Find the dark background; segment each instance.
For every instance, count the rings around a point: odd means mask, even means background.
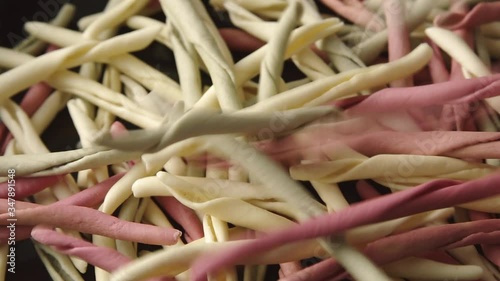
[[[102,11],[107,1],[99,0],[72,0],[70,1],[64,0],[0,0],[0,45],[6,47],[12,48],[13,47],[11,38],[16,38],[24,37],[25,33],[22,28],[25,21],[45,21],[45,19],[51,18],[56,14],[55,10],[61,7],[63,3],[68,2],[72,3],[77,7],[75,19],[79,19],[83,16]],[[76,21],[73,21],[71,28],[76,30]]]

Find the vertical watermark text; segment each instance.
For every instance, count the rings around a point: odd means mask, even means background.
[[[8,271],[11,273],[15,273],[16,259],[16,249],[15,245],[16,239],[16,220],[17,222],[16,213],[16,201],[15,197],[16,193],[16,181],[15,179],[16,173],[15,169],[8,169],[8,178],[7,183],[8,187],[7,200],[7,211],[8,215],[7,222],[7,228],[9,233],[8,242],[7,242],[9,247],[7,257]]]

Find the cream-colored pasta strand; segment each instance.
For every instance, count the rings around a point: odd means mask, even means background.
[[[240,5],[247,10],[258,14],[264,17],[274,19],[278,19],[287,5],[286,1],[276,0],[265,0],[263,1],[259,0],[257,1],[238,1]],[[214,0],[210,2],[215,6],[222,7],[220,6],[228,1]]]
[[[196,7],[195,0],[186,0],[165,1],[161,0],[160,2],[165,13],[168,17],[188,42],[191,42],[205,64],[209,71],[214,84],[218,88],[217,93],[218,99],[222,109],[226,111],[234,111],[242,108],[242,104],[237,94],[232,62],[227,61],[224,55],[224,51],[217,49],[222,46],[216,43],[219,39],[214,38],[221,36],[210,31],[210,27],[214,22],[202,21],[203,17],[200,13],[200,9]]]
[[[258,93],[258,100],[261,101],[269,97],[277,94],[281,91],[279,86],[282,70],[283,72],[284,55],[290,34],[295,27],[298,19],[301,13],[301,7],[297,1],[291,1],[279,20],[275,35],[268,43],[269,49],[261,64],[260,73]]]
[[[73,99],[68,102],[67,106],[74,125],[80,138],[80,143],[84,149],[92,146],[91,140],[94,135],[98,133],[98,131],[93,121],[89,117],[89,112],[86,112],[87,107],[83,100],[79,99]],[[106,174],[99,176],[99,180],[95,179],[96,175],[92,171],[88,170],[78,171],[78,181],[80,186],[88,187],[95,184],[99,181],[103,180],[107,178],[107,170],[104,172],[101,167],[96,170],[100,170]]]
[[[111,101],[114,99],[110,98],[114,95],[115,103],[117,99],[119,101],[124,105],[127,106],[127,103],[129,108],[133,110],[137,108],[131,104],[128,100],[127,98],[120,94],[119,95],[115,94],[109,94],[107,95],[102,95],[101,97],[105,100]],[[66,79],[61,79],[60,75],[73,75],[71,79],[69,80],[74,79],[79,80],[84,79],[84,78],[74,75],[69,72],[59,72],[59,74],[54,76],[47,80],[50,80],[54,83],[63,83],[67,85],[70,85]],[[95,83],[94,82],[95,87],[101,87],[104,91],[111,92],[113,92],[107,89],[106,89],[99,84]],[[71,91],[71,87],[70,89],[64,89],[64,90],[73,92],[74,93],[80,93],[82,92],[75,91]],[[151,116],[147,111],[143,111],[143,115],[147,115]],[[123,111],[123,113],[121,114],[116,114],[119,115],[126,116]],[[59,88],[64,87],[64,86],[59,85]],[[21,67],[25,65],[27,64],[23,64]],[[0,75],[0,78],[4,76]],[[63,78],[68,78],[67,76]],[[4,73],[4,75],[6,74],[8,73]],[[98,101],[96,102],[100,102],[102,101]],[[56,88],[58,88],[57,85]],[[50,85],[50,81],[49,82]]]
[[[396,276],[405,278],[409,278],[441,280],[474,280],[481,277],[483,272],[480,267],[473,265],[452,265],[438,262],[427,259],[417,258],[407,258],[382,266],[391,276]]]
[[[119,71],[113,66],[108,66],[104,72],[103,83],[105,86],[116,92],[121,93],[122,90]],[[101,129],[109,129],[114,121],[115,117],[112,113],[104,109],[99,108],[97,111],[94,122],[95,122],[97,128]]]
[[[19,106],[11,101],[9,99],[4,106],[0,107],[0,115],[3,121],[11,131],[15,139],[13,141],[18,141],[21,145],[22,150],[27,154],[38,153],[48,153],[49,151],[43,143],[33,127],[29,118]],[[68,184],[74,184],[74,179],[70,176],[65,176],[67,182],[60,182],[52,186],[51,189],[44,190],[34,195],[35,200],[40,199],[39,203],[49,204],[59,199],[62,199],[72,195],[75,190],[68,189]]]
[[[373,61],[383,50],[386,46],[388,38],[388,32],[386,28],[384,30],[375,34],[359,44],[354,47],[354,51],[359,57],[363,62],[368,63]],[[436,4],[434,0],[417,0],[412,4],[410,11],[406,17],[406,23],[409,33],[416,28],[423,22],[424,22],[427,16],[434,6]]]
[[[139,222],[143,221],[143,218],[146,210],[149,204],[153,203],[151,198],[143,198],[145,199],[140,199],[139,205],[133,219],[134,222]],[[135,246],[137,252],[137,242],[135,245]]]
[[[355,54],[351,48],[347,47],[345,43],[339,38],[337,34],[333,34],[323,39],[316,43],[316,46],[327,54],[333,67],[340,72],[347,71],[366,66],[356,54]],[[323,19],[316,6],[313,1],[305,0],[300,0],[304,10],[302,17],[303,24],[308,24],[318,22]],[[332,74],[323,67],[322,66],[321,68],[325,74]],[[319,63],[314,63],[314,68],[317,68]],[[313,62],[307,62],[311,64]]]
[[[477,77],[482,77],[492,74],[488,68],[481,60],[469,47],[462,39],[452,32],[438,27],[426,28],[426,33],[434,42],[454,59],[458,62],[473,75]],[[486,99],[486,101],[497,113],[500,112],[500,98],[496,97]]]
[[[222,56],[227,63],[232,66],[234,65],[233,56],[226,43],[220,34],[218,28],[215,24],[208,12],[208,11],[205,7],[204,3],[201,1],[192,1],[193,7],[200,18],[202,22],[214,40],[217,47],[221,53]]]
[[[95,43],[84,43],[78,45],[51,52],[36,58],[25,63],[0,75],[0,83],[1,87],[0,94],[0,102],[2,102],[20,91],[25,89],[31,85],[46,79],[63,65],[66,60],[72,56],[77,56],[82,55],[95,46]]]
[[[335,72],[316,54],[309,48],[306,48],[301,51],[292,57],[292,59],[296,66],[309,78],[313,81],[323,78],[327,76],[335,75]]]
[[[254,149],[227,137],[218,136],[216,137],[210,137],[211,141],[207,144],[210,149],[226,157],[233,159],[245,168],[251,174],[258,176],[259,181],[266,185],[275,192],[277,198],[281,198],[285,201],[295,206],[303,211],[301,220],[316,216],[325,212],[311,196],[301,189],[303,188],[295,182],[275,163],[271,161]],[[319,239],[318,241],[322,248],[341,263],[351,275],[360,280],[390,280],[387,276],[369,260],[358,251],[346,243],[343,237],[333,237],[330,239]],[[360,264],[364,267],[364,271],[358,271]],[[215,147],[214,143],[218,143]]]
[[[86,62],[81,65],[79,71],[78,71],[80,75],[91,80],[96,81],[97,81],[99,77],[101,74],[100,68],[96,63],[90,62]],[[77,98],[76,99],[81,101],[82,105],[85,107],[85,111],[88,116],[94,116],[95,114],[96,108],[90,103],[84,100]]]
[[[177,68],[179,75],[180,85],[183,92],[184,102],[187,108],[191,108],[202,96],[201,87],[201,79],[199,69],[196,60],[196,54],[193,46],[190,42],[181,40],[177,30],[173,27],[171,38]]]
[[[0,105],[0,116],[2,121],[13,135],[17,142],[19,142],[22,148],[26,154],[37,153],[35,152],[47,153],[48,151],[43,143],[35,132],[29,121],[24,120],[22,121],[17,118],[23,113],[19,106],[10,100],[7,100],[2,107]]]
[[[129,197],[123,204],[120,209],[118,216],[121,219],[129,221],[134,221],[135,214],[139,206],[140,199],[132,197]],[[116,249],[121,253],[133,259],[137,257],[136,247],[135,243],[128,241],[120,240],[116,240]]]
[[[228,189],[231,185],[224,182],[216,181],[207,181],[207,184],[203,186],[191,182],[182,177],[174,176],[160,171],[157,175],[161,182],[161,189],[165,189],[180,202],[184,205],[194,210],[199,212],[232,224],[260,231],[268,231],[292,225],[290,220],[280,215],[251,203],[238,196],[234,196],[234,192],[232,192]],[[136,190],[142,186],[142,182],[140,185],[133,185],[133,191],[135,196],[159,193],[167,194],[162,190],[152,190],[147,193]],[[233,212],[225,212],[229,207]],[[212,229],[210,233],[215,233]],[[253,195],[257,192],[252,191]]]
[[[205,244],[202,238],[180,247],[171,247],[168,249],[160,250],[134,260],[129,266],[121,268],[114,272],[110,281],[129,281],[164,275],[173,276],[188,269],[190,264],[200,255],[223,249],[226,247],[240,244],[245,241],[233,241]],[[318,254],[314,251],[318,244],[313,241],[308,241],[300,243],[286,246],[274,250],[259,257],[259,260],[251,260],[247,262],[253,264],[260,263],[269,264],[273,264],[306,258]],[[236,231],[233,236],[237,237],[243,235],[243,231]]]
[[[329,184],[317,181],[311,181],[311,183],[318,194],[324,202],[325,202],[329,212],[335,211],[336,213],[342,209],[349,207],[349,204],[343,195],[339,188],[337,184]]]
[[[129,76],[142,84],[151,90],[157,90],[167,101],[176,101],[181,99],[181,95],[179,85],[169,77],[133,56],[128,54],[123,54],[106,58],[101,62],[111,64],[121,72]],[[69,46],[86,40],[81,33],[74,31],[49,25],[48,24],[31,22],[26,28],[28,31],[33,30],[35,36],[40,39],[54,44],[60,46]]]
[[[92,235],[92,243],[97,246],[105,247],[113,249],[116,249],[116,240],[115,240],[111,238],[99,235]],[[95,272],[94,274],[96,281],[102,281],[109,280],[110,278],[110,273],[100,268],[96,267],[95,268]]]
[[[124,2],[122,1],[112,0],[108,0],[104,8],[103,12],[100,12],[89,15],[83,17],[78,20],[77,25],[80,30],[84,30],[86,29],[95,21],[100,17],[102,17],[104,11],[108,11],[113,8],[117,6],[120,2]]]
[[[63,52],[57,53],[56,60],[59,62],[55,64],[49,61],[50,57],[42,59],[38,58],[31,60],[24,64],[10,71],[0,75],[0,83],[2,83],[3,79],[10,79],[12,75],[18,75],[16,80],[10,82],[17,86],[8,88],[3,92],[0,93],[5,98],[26,87],[31,83],[37,82],[40,79],[47,79],[50,74],[57,68],[71,67],[72,66],[78,65],[86,60],[90,60],[100,56],[107,56],[106,54],[112,51],[113,46],[123,44],[129,40],[136,37],[131,35],[127,39],[125,35],[118,39],[111,39],[100,44],[94,49],[90,50],[86,47],[78,52],[89,51],[88,53],[81,58],[74,60],[64,61],[72,54],[83,47],[73,48],[72,46],[62,50]],[[35,67],[36,70],[39,67],[49,67],[48,73],[40,74],[38,78],[25,81],[21,81],[25,76],[30,75],[30,71],[25,67]],[[140,49],[138,45],[131,45],[132,49],[136,47]],[[57,52],[53,52],[46,55],[47,56]],[[121,100],[125,100],[122,96]]]
[[[98,39],[101,32],[114,27],[125,21],[127,18],[136,13],[146,6],[148,2],[147,0],[126,0],[115,6],[107,10],[94,21],[87,27],[84,33],[84,37],[90,39]]]
[[[47,98],[37,111],[33,114],[32,119],[33,126],[39,135],[45,130],[56,117],[60,110],[66,105],[66,101],[69,99],[69,95],[63,93],[59,91],[55,91],[51,94]]]
[[[359,68],[365,66],[364,62],[354,53],[352,49],[346,46],[342,40],[335,35],[332,35],[327,37],[321,41],[320,48],[326,52],[329,58],[333,65],[337,70],[341,72]]]
[[[146,130],[132,131],[126,136],[119,139],[114,139],[108,134],[103,134],[97,137],[95,141],[97,144],[104,145],[125,150],[131,150],[135,151],[140,147],[139,149],[150,151],[155,151],[174,143],[192,137],[200,136],[206,134],[210,135],[215,134],[255,133],[268,126],[279,127],[282,132],[294,129],[305,123],[313,121],[320,117],[333,112],[332,108],[326,106],[304,109],[295,109],[282,112],[268,113],[243,112],[227,113],[222,113],[195,108],[184,113],[181,112],[184,107],[182,103],[175,105],[170,115],[164,120],[160,126],[154,129]]]
[[[75,126],[75,128],[80,137],[80,142],[84,148],[90,147],[92,144],[92,138],[98,131],[93,121],[89,118],[89,114],[86,111],[85,105],[82,100],[77,99],[68,101],[68,109],[71,117]]]
[[[323,104],[336,98],[347,97],[344,95],[353,95],[359,91],[368,89],[386,84],[392,81],[404,78],[416,72],[425,66],[432,56],[432,49],[425,43],[420,45],[407,55],[395,61],[380,65],[378,68],[374,68],[370,71],[362,72],[350,79],[350,80],[335,87],[321,96],[305,104],[305,106],[315,106]]]
[[[63,70],[52,75],[47,81],[53,87],[63,91],[77,95],[97,105],[105,108],[116,115],[132,122],[132,123],[141,122],[137,125],[146,127],[155,126],[155,121],[150,119],[155,117],[149,112],[138,108],[129,100],[121,94],[113,91],[108,88],[103,86],[99,83],[75,74],[72,72]],[[5,64],[22,63],[29,61],[29,56],[25,55],[16,56],[16,52],[0,49],[0,51],[6,54],[15,56],[15,61],[5,62]],[[141,111],[140,115],[134,114],[128,110],[137,111]],[[114,105],[110,103],[120,102],[122,105]],[[100,98],[100,99],[91,96],[96,93]],[[88,93],[88,89],[92,91],[92,93]],[[143,118],[148,115],[151,118]],[[127,109],[121,107],[125,105]]]
[[[23,52],[29,54],[34,55],[38,54],[43,51],[47,43],[37,39],[37,38],[32,35],[30,35],[12,49]],[[63,27],[68,25],[72,19],[74,15],[75,11],[75,6],[69,3],[65,3],[61,8],[57,14],[50,22],[51,25]]]
[[[144,88],[138,83],[134,80],[127,76],[128,75],[123,75],[123,74],[119,76],[120,81],[124,86],[123,90],[126,96],[130,98],[131,100],[140,105],[142,99],[144,99],[147,97],[148,93],[145,88]],[[154,108],[153,106],[148,104],[148,108],[150,107]]]
[[[448,250],[447,251],[450,255],[459,261],[464,264],[474,265],[479,267],[483,269],[483,275],[480,277],[486,281],[493,281],[497,280],[495,277],[487,268],[484,261],[482,260],[480,255],[475,247],[471,245],[472,246],[466,246]]]
[[[5,123],[9,125],[16,140],[23,140],[22,145],[24,152],[28,154],[35,153],[48,153],[49,151],[45,146],[32,126],[31,122],[24,112],[16,104],[9,101],[7,104],[0,108],[0,114]],[[66,175],[63,180],[55,184],[49,189],[44,190],[34,195],[35,201],[41,204],[48,204],[68,197],[78,191],[75,181],[70,175]],[[80,272],[85,272],[87,265],[87,263],[79,259],[70,258],[74,264],[78,268]],[[9,107],[14,116],[9,115],[7,112],[3,111],[4,107]],[[76,237],[80,237],[79,233],[74,231],[70,231],[67,233]],[[15,120],[18,120],[19,128],[14,126]],[[25,138],[29,142],[24,142]],[[21,136],[22,133],[25,136]]]
[[[291,177],[297,180],[312,180],[330,183],[335,183],[352,180],[367,179],[372,179],[383,182],[391,187],[391,182],[397,182],[406,183],[410,186],[423,183],[431,179],[443,177],[445,174],[448,179],[465,180],[469,180],[487,175],[497,170],[495,167],[481,163],[472,163],[450,157],[440,156],[414,155],[398,155],[382,154],[371,157],[367,157],[349,148],[345,147],[336,149],[336,155],[330,154],[331,160],[319,163],[303,164],[290,167],[290,173]]]
[[[244,270],[243,281],[263,281],[265,277],[267,268],[267,265],[246,265]]]
[[[165,23],[158,20],[143,16],[137,15],[129,18],[126,22],[127,26],[132,29],[139,29],[151,26],[158,26],[162,28],[156,38],[156,41],[163,44],[169,48],[173,50],[173,44],[171,41],[171,28],[168,27],[169,23],[165,24]]]
[[[164,166],[165,171],[166,171],[174,175],[187,175],[187,165],[181,157],[175,156],[174,156],[167,161]]]
[[[20,154],[22,155],[10,155],[0,158],[0,165],[1,171],[9,169],[8,167],[16,168],[16,174],[20,175],[20,176],[32,174],[42,170],[49,169],[54,166],[61,165],[68,162],[74,161],[80,158],[93,153],[103,150],[103,148],[99,149],[92,148],[87,150],[79,149],[70,151],[60,152],[56,152],[48,154],[39,154],[45,156],[50,156],[37,161],[30,161],[33,155]],[[8,174],[4,172],[0,174],[7,176],[6,175]]]
[[[92,23],[90,25],[83,34],[82,38],[97,39],[100,34],[107,29],[112,28],[117,25],[122,21],[123,21],[131,14],[135,13],[147,4],[147,1],[143,0],[137,1],[123,1],[120,5],[116,5],[113,9],[109,9],[100,17]],[[116,241],[107,237],[97,235],[93,235],[93,240],[94,244],[111,248],[116,249]],[[102,281],[109,280],[109,273],[99,268],[95,268],[95,277],[96,281]]]
[[[102,211],[109,214],[113,213],[132,193],[131,187],[134,182],[139,179],[154,174],[160,170],[163,166],[171,157],[180,155],[194,146],[194,140],[187,140],[185,141],[179,142],[169,146],[162,150],[150,155],[144,154],[142,156],[142,161],[135,164],[128,173],[115,184],[108,192],[102,205]]]
[[[34,247],[38,255],[45,266],[49,274],[53,280],[63,281],[68,278],[75,281],[84,281],[80,274],[75,268],[68,257],[65,255],[60,254],[49,247],[40,243],[33,241]]]
[[[346,234],[347,240],[352,244],[363,244],[363,245],[389,235],[414,229],[425,225],[428,223],[438,223],[440,220],[445,221],[453,214],[453,208],[448,208],[448,209],[432,211],[407,217],[403,217],[379,223],[366,225],[349,230]]]
[[[457,35],[450,31],[439,27],[430,27],[425,30],[426,35],[430,37],[434,42],[455,60],[462,65],[462,69],[476,77],[483,77],[492,74],[488,67],[470,48],[464,40]],[[494,121],[486,116],[484,117],[480,117],[480,126],[487,130],[491,128],[491,130],[496,131]],[[495,111],[498,113],[500,112],[500,96],[485,99],[486,103]],[[498,165],[498,161],[494,159],[485,159],[488,164]],[[486,108],[486,112],[490,109]],[[465,76],[467,77],[467,72]]]
[[[248,180],[248,174],[241,166],[237,165],[233,165],[228,168],[228,179],[234,181],[243,182],[247,182]]]
[[[429,36],[435,43],[464,67],[476,77],[480,77],[485,76],[490,74],[490,71],[471,49],[468,46],[464,41],[451,31],[438,27],[430,27],[425,30],[427,36]]]
[[[243,30],[265,42],[269,42],[273,36],[277,27],[277,22],[269,21],[265,21],[256,15],[246,9],[239,4],[243,4],[235,1],[225,1],[223,6],[228,12],[232,23],[237,27]]]
[[[305,104],[319,97],[329,90],[347,81],[356,75],[365,72],[370,71],[379,66],[373,66],[366,69],[357,69],[322,78],[288,90],[279,95],[274,96],[259,103],[250,106],[242,110],[242,112],[272,112],[272,111],[296,108],[300,108]]]
[[[150,223],[154,225],[166,228],[173,228],[173,226],[160,208],[151,198],[147,198],[147,205],[144,210],[143,217],[142,215],[142,220],[146,222],[146,223]],[[185,244],[179,239],[176,244],[172,246],[168,246],[164,245],[163,248],[165,249],[169,249],[176,246],[181,246]]]
[[[220,242],[227,241],[227,238],[220,237],[220,233],[223,228],[227,231],[227,223],[223,222],[219,220],[215,217],[208,215],[204,215],[202,222],[203,223],[204,239],[205,243],[215,243]],[[208,278],[209,281],[224,280],[232,281],[236,280],[236,273],[233,267],[232,269],[227,269],[220,273],[215,276],[209,275]]]
[[[109,111],[122,118],[145,128],[148,128],[157,126],[160,119],[157,115],[138,107],[126,97],[120,93],[114,91],[94,81],[82,77],[74,73],[67,71],[63,71],[57,73],[47,80],[47,82],[56,88],[65,92],[74,94],[99,106],[103,107]]]
[[[112,66],[107,66],[104,72],[103,82],[104,86],[105,86],[116,92],[122,92],[122,90],[120,78],[120,74],[118,70]],[[100,130],[109,130],[112,124],[116,117],[110,112],[102,108],[98,108],[94,121],[96,128]],[[104,180],[109,177],[107,166],[103,166],[94,170],[95,176],[99,182]]]
[[[139,163],[132,170],[140,169],[144,174],[146,171],[141,169],[146,169],[149,171],[157,172],[166,162],[169,159],[181,150],[186,150],[196,144],[197,139],[187,139],[189,140],[174,143],[174,140],[178,141],[184,139],[184,137],[176,136],[176,132],[170,132],[171,138],[164,138],[164,144],[157,146],[160,148],[166,148],[157,152],[154,156],[150,154],[145,154],[142,156],[145,166]],[[105,206],[104,210],[112,212],[117,207],[114,203],[110,206],[107,206],[107,197],[111,198],[119,195],[119,200],[109,199],[114,202],[123,202],[123,196],[127,196],[130,195],[130,189],[124,190],[116,188],[117,194],[115,194],[115,189],[112,188],[105,199],[104,206]],[[201,129],[199,122],[197,122],[197,118],[186,119],[179,118],[179,124],[184,120],[185,120],[184,125],[177,127],[185,130],[193,126],[199,129],[192,129],[198,132],[200,130],[211,130],[214,125],[215,126],[220,126],[221,122],[217,121],[212,126],[208,126],[206,122]],[[329,111],[329,109],[325,111],[319,110],[319,116],[323,115]],[[291,119],[298,123],[303,122],[298,117]],[[307,119],[316,115],[307,116],[307,114],[303,116]],[[200,119],[206,119],[201,114]],[[252,126],[253,121],[246,126]],[[292,125],[293,123],[289,121],[288,126]],[[234,113],[235,117],[240,113]],[[165,145],[173,143],[173,145],[167,146]],[[124,181],[123,177],[120,181]],[[228,126],[232,124],[233,120]],[[237,125],[236,123],[231,125]],[[187,130],[191,132],[191,129]],[[123,188],[127,188],[124,185]],[[215,116],[210,120],[214,119]],[[241,124],[237,126],[238,128]]]
[[[205,242],[210,243],[228,241],[228,226],[227,222],[221,220],[215,216],[205,215],[203,218],[203,227],[205,234]],[[219,179],[228,179],[228,172],[226,167],[217,167],[213,165],[209,159],[207,163],[206,174],[206,178]],[[212,281],[219,280],[236,281],[237,277],[235,268],[228,268],[221,273],[217,276],[209,276],[209,279],[214,280]]]
[[[329,19],[313,24],[299,27],[292,34],[287,48],[285,54],[285,59],[289,58],[295,53],[308,46],[317,40],[326,36],[333,34],[339,30],[342,24],[338,19]],[[262,61],[267,51],[267,46],[264,46],[238,62],[235,64],[234,71],[236,74],[236,85],[239,86],[258,74],[260,64]],[[210,89],[206,91],[196,106],[209,108],[215,106],[216,98],[215,87],[210,87]]]

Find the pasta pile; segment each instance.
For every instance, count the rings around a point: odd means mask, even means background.
[[[500,148],[500,60],[500,2],[436,0],[212,0],[207,3],[197,0],[109,0],[103,11],[78,20],[79,31],[66,28],[76,8],[66,3],[52,22],[27,22],[24,27],[31,36],[12,49],[0,48],[0,145],[1,207],[0,218],[0,263],[9,275],[9,255],[15,242],[30,239],[53,280],[84,280],[82,276],[92,265],[96,281],[155,280],[415,280],[500,280]],[[51,153],[40,136],[65,108],[79,137],[78,148]],[[170,77],[135,55],[155,43],[173,52],[178,77]],[[230,26],[216,26],[209,11],[230,17]],[[15,216],[15,240],[7,226],[11,225]],[[234,54],[245,54],[235,62]]]

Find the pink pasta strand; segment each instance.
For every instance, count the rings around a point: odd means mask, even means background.
[[[406,132],[392,131],[385,128],[375,128],[376,124],[369,127],[373,130],[367,130],[363,127],[350,126],[348,130],[344,130],[344,125],[353,125],[349,120],[330,124],[316,125],[280,139],[258,142],[254,144],[255,147],[286,167],[290,167],[300,164],[303,159],[311,160],[315,162],[329,160],[328,156],[347,146],[364,155],[369,157],[381,154],[401,154],[447,156],[457,158],[478,160],[492,157],[500,158],[500,132],[464,132],[444,131]],[[231,163],[209,156],[211,164],[220,167],[228,167]],[[205,165],[201,158],[189,160],[196,161],[201,166]],[[369,119],[361,118],[359,121],[368,123]]]
[[[244,31],[234,28],[220,28],[219,33],[226,43],[231,50],[243,52],[252,52],[256,50],[265,45],[265,42],[255,37]]]
[[[280,280],[284,278],[302,270],[302,267],[298,261],[294,261],[290,262],[282,263],[278,266],[280,266],[279,274]]]
[[[445,104],[443,107],[441,117],[441,124],[440,128],[443,130],[462,130],[475,131],[475,126],[473,118],[471,118],[471,105],[467,102],[459,104]],[[456,81],[465,79],[462,73],[462,65],[457,61],[452,59],[451,68],[450,81]],[[473,49],[473,37],[471,32],[466,29],[458,29],[453,32],[464,40]],[[461,13],[468,13],[468,6],[463,2],[457,2],[452,6],[452,10]]]
[[[490,148],[497,147],[500,136],[498,132],[464,132],[442,131],[416,132],[404,132],[384,130],[369,132],[359,132],[345,133],[332,126],[324,125],[304,130],[304,131],[270,143],[261,144],[260,149],[277,160],[289,163],[298,162],[307,156],[324,154],[329,155],[346,145],[364,155],[373,156],[380,154],[402,154],[455,156],[460,155],[461,158],[483,159],[487,155],[483,145]],[[489,156],[500,155],[491,150]],[[317,160],[322,157],[316,156]]]
[[[0,183],[0,198],[8,198],[9,192],[9,186],[15,187],[15,194],[14,199],[19,200],[32,195],[44,189],[53,185],[61,180],[63,176],[61,175],[56,175],[54,176],[32,177],[19,177],[14,179],[14,182],[9,183],[9,182]]]
[[[79,192],[71,196],[56,202],[51,205],[72,205],[79,206],[92,207],[96,206],[102,202],[107,193],[116,182],[124,176],[124,173],[120,174],[117,174],[93,186]]]
[[[388,1],[384,1],[384,8],[386,19],[388,34],[388,47],[389,61],[393,61],[401,58],[409,53],[411,48],[410,47],[409,35],[405,20],[405,11],[403,2],[398,0],[390,0]],[[404,79],[398,80],[391,82],[391,87],[407,87],[413,85],[413,79],[409,77]]]
[[[204,237],[203,227],[198,217],[195,212],[182,204],[176,198],[168,196],[156,196],[155,199],[162,208],[178,223],[182,226],[185,232],[185,238],[190,242],[198,239]]]
[[[428,40],[427,43],[431,46],[433,50],[433,54],[429,62],[428,66],[433,83],[440,83],[445,82],[450,80],[450,75],[445,63],[442,53],[438,46],[432,41]]]
[[[450,81],[428,85],[400,88],[387,88],[374,93],[364,100],[356,105],[346,110],[346,114],[350,115],[354,115],[376,113],[392,111],[414,107],[420,107],[436,105],[441,105],[449,103],[458,103],[472,102],[499,95],[500,85],[500,75],[496,74],[491,76],[455,81]]]
[[[363,200],[367,200],[379,197],[381,196],[374,187],[364,180],[361,180],[356,183],[356,190],[358,194]]]
[[[121,136],[126,136],[128,133],[128,129],[119,121],[114,121],[111,126],[110,129],[110,133],[113,138],[118,138]],[[131,160],[127,163],[129,167],[131,167],[135,165],[135,161],[133,160]]]
[[[31,235],[32,226],[25,226],[15,225],[15,231],[13,232],[8,228],[4,227],[0,228],[0,243],[3,244],[8,244],[12,239],[17,242],[18,241],[29,239]],[[15,232],[15,235],[11,234]],[[12,237],[11,239],[11,235],[13,235]]]
[[[498,21],[500,12],[500,2],[480,2],[468,13],[454,11],[448,12],[442,14],[437,16],[434,21],[435,25],[451,29],[470,29],[478,26],[484,24],[493,22]]]
[[[495,239],[499,239],[500,221],[493,219],[481,222],[470,222],[427,227],[417,229],[383,238],[368,244],[363,250],[364,254],[380,266],[403,258],[414,256],[426,256],[438,250],[452,249],[484,242],[490,242]],[[307,276],[311,278],[306,280],[322,280],[336,276],[342,272],[342,267],[335,259],[328,259],[296,273],[285,280],[301,280],[296,278]],[[452,258],[441,256],[440,261],[444,262],[457,263]],[[474,235],[479,232],[481,232],[486,235]]]
[[[481,247],[483,251],[485,257],[486,257],[493,263],[498,266],[500,266],[500,242],[497,244],[482,244]],[[485,220],[493,219],[494,215],[488,213],[476,211],[469,211],[469,216],[472,221]]]
[[[217,269],[242,262],[250,257],[284,244],[302,240],[337,234],[354,227],[410,215],[426,211],[448,207],[500,194],[500,174],[497,173],[487,177],[463,183],[450,180],[435,180],[410,189],[355,204],[336,213],[320,216],[309,221],[303,223],[232,248],[210,256],[204,256],[197,260],[193,267],[193,280],[206,280],[206,273],[213,272]],[[495,227],[500,226],[496,221]]]
[[[182,232],[174,229],[157,227],[156,226],[130,222],[122,220],[93,209],[85,207],[64,205],[60,204],[52,204],[52,205],[20,210],[16,211],[17,224],[22,225],[36,225],[43,224],[66,229],[72,229],[81,232],[101,235],[123,240],[159,245],[171,245],[176,243]],[[4,213],[0,215],[1,224],[5,226],[8,215]]]
[[[333,11],[352,22],[356,24],[366,28],[372,31],[381,31],[384,27],[382,21],[379,17],[363,6],[363,4],[357,0],[321,0],[321,2]]]
[[[36,226],[31,233],[33,238],[43,244],[50,246],[55,250],[63,254],[77,257],[93,265],[109,272],[111,272],[131,262],[132,259],[120,253],[114,249],[98,246],[86,241],[60,233],[46,226]],[[148,280],[153,281],[168,281],[175,280],[174,278],[166,277],[161,277]]]
[[[97,246],[89,242],[72,237],[56,231],[51,228],[39,225],[41,226],[34,227],[31,233],[32,237],[37,241],[43,244],[50,246],[62,254],[78,257],[86,261],[107,271],[113,271],[131,261],[131,259],[115,250],[110,248]]]

